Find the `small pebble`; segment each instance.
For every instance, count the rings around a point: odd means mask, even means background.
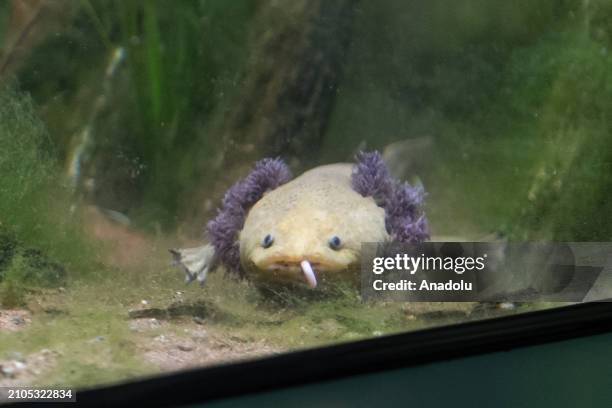
[[[198,316],[194,316],[193,319],[193,320],[196,324],[203,325],[205,324],[205,320],[202,318]]]
[[[192,346],[184,344],[178,344],[177,347],[179,350],[187,352],[192,351],[193,351],[194,348]]]
[[[191,334],[191,339],[197,342],[204,342],[208,340],[208,336],[206,332],[196,332]]]
[[[148,301],[143,299],[142,301],[141,299],[141,304],[146,306],[147,305],[150,303]]]
[[[7,366],[2,365],[1,367],[0,365],[0,372],[6,377],[10,378],[14,378],[15,376],[15,372],[14,368]]]
[[[13,364],[17,372],[18,371],[22,371],[27,367],[25,363],[18,361],[14,361]]]

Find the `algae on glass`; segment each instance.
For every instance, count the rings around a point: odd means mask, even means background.
[[[94,251],[90,249],[80,229],[78,215],[70,211],[70,193],[61,182],[59,165],[55,155],[56,150],[43,124],[38,117],[31,99],[17,89],[16,85],[10,83],[0,86],[0,171],[0,280],[0,304],[18,304],[23,302],[24,291],[28,287],[54,287],[65,285],[69,274],[75,277],[84,275],[91,270],[95,262]]]

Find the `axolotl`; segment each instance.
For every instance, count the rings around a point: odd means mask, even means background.
[[[204,283],[208,272],[221,264],[229,271],[259,282],[306,285],[314,289],[320,281],[343,279],[355,279],[358,275],[362,242],[422,242],[428,238],[428,224],[422,207],[424,195],[423,187],[415,187],[392,178],[379,152],[362,152],[357,154],[355,163],[323,165],[307,171],[293,180],[288,166],[280,159],[263,159],[256,163],[252,171],[228,190],[216,217],[207,224],[206,230],[210,243],[197,248],[171,250],[176,263],[184,269],[188,283],[194,280]]]

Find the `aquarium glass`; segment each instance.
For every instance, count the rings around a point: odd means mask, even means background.
[[[612,229],[612,3],[606,0],[551,0],[496,2],[486,0],[338,1],[200,0],[173,2],[166,0],[8,0],[0,2],[0,385],[92,387],[188,369],[261,358],[294,351],[612,297],[610,271],[605,269]],[[533,261],[522,285],[487,297],[379,297],[363,291],[363,274],[371,274],[365,252],[393,243],[487,243],[491,264],[509,258],[516,270],[527,271],[521,262]],[[549,294],[567,286],[576,270],[587,280],[575,296],[531,296],[540,289]],[[580,243],[569,264],[582,263],[567,276],[567,247],[563,243]],[[554,246],[508,251],[524,243],[562,243],[559,257]],[[544,274],[550,264],[563,266],[562,277],[551,283]]]

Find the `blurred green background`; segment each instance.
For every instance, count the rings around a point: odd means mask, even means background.
[[[103,0],[59,1],[18,0],[0,2],[0,79],[2,86],[0,113],[1,223],[5,246],[38,247],[51,262],[68,263],[84,251],[69,243],[79,239],[79,207],[92,204],[142,232],[164,234],[180,232],[196,239],[226,188],[259,157],[282,155],[297,172],[326,162],[349,161],[359,149],[380,149],[402,177],[424,184],[428,194],[427,208],[433,235],[478,239],[489,234],[501,234],[515,240],[606,241],[612,238],[612,143],[608,113],[612,110],[612,2],[603,0],[549,0],[504,2],[484,0],[384,1],[293,2],[200,0],[177,2],[166,0]]]

